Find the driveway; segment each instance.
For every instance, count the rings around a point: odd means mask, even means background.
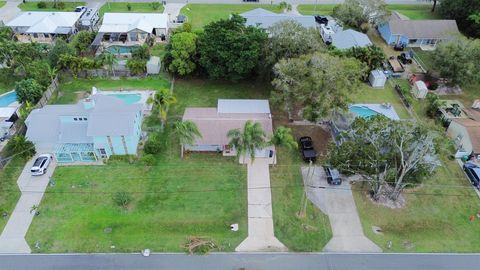
[[[313,166],[309,171],[308,167],[302,167],[302,173],[304,182],[306,186],[307,197],[324,213],[328,215],[330,220],[333,236],[324,248],[324,251],[331,252],[382,252],[382,249],[375,244],[364,235],[362,227],[353,196],[350,184],[345,180],[341,185],[337,186],[329,185],[326,180],[326,176],[322,167],[318,166]]]
[[[31,211],[33,206],[39,206],[50,178],[54,171],[56,166],[55,160],[53,160],[49,166],[46,174],[42,176],[31,176],[30,169],[35,159],[33,157],[25,166],[17,182],[17,183],[22,194],[3,231],[0,237],[0,253],[31,253],[31,250],[25,239],[25,236],[27,232],[35,214],[35,211]]]
[[[179,15],[181,10],[185,5],[185,3],[167,3],[164,7],[164,11],[163,13],[168,15],[169,17],[169,21],[177,20],[176,19],[178,15]]]
[[[270,160],[267,158],[256,158],[253,162],[247,161],[248,200],[248,237],[234,250],[248,252],[261,251],[286,251],[287,249],[274,235],[274,231],[272,213],[271,196],[270,183],[269,166]]]
[[[9,1],[1,8],[0,9],[0,21],[3,21],[3,23],[6,23],[13,19],[21,10],[17,7],[21,2],[22,1]]]

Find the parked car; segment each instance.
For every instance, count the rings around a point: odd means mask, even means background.
[[[470,180],[471,183],[478,189],[480,189],[480,169],[477,165],[469,163],[465,163],[463,167],[464,170]]]
[[[326,166],[324,168],[327,178],[327,180],[328,184],[335,185],[340,185],[342,182],[342,178],[341,180],[340,174],[337,170],[331,167]]]
[[[306,137],[301,137],[299,141],[300,147],[302,153],[303,159],[306,162],[311,162],[309,161],[315,162],[317,154],[313,146],[313,142],[311,137],[305,136]]]
[[[32,176],[37,176],[45,174],[50,163],[53,158],[54,157],[50,154],[42,154],[38,156],[33,165],[31,168],[31,172]]]
[[[398,43],[394,45],[394,50],[397,51],[403,51],[405,48],[406,47],[404,43]]]
[[[401,63],[405,65],[406,64],[412,64],[413,62],[411,55],[408,53],[401,53],[397,58],[397,59],[402,62]]]
[[[82,12],[80,13],[84,14],[82,13],[86,11],[86,6],[77,6],[74,11],[75,12]]]

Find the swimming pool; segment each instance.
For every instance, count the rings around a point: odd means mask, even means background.
[[[106,50],[113,54],[127,54],[131,53],[131,52],[139,47],[140,46],[125,46],[114,45],[107,47]]]
[[[108,94],[109,96],[113,96],[118,98],[125,102],[127,104],[133,104],[138,103],[141,99],[141,94]]]
[[[15,91],[12,91],[5,94],[1,95],[0,96],[0,107],[6,107],[13,103],[17,101],[17,96]]]
[[[375,111],[363,106],[350,106],[349,109],[349,111],[355,114],[360,117],[365,118],[366,118],[380,114]]]

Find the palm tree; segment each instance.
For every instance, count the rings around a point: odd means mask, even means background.
[[[167,116],[168,110],[170,106],[171,105],[177,102],[177,100],[175,96],[171,93],[169,89],[163,88],[165,89],[158,90],[155,94],[153,98],[149,98],[147,102],[149,104],[153,104],[158,107],[159,115],[161,122],[162,130],[167,120]]]
[[[267,145],[265,133],[260,123],[256,122],[255,123],[249,120],[245,124],[243,130],[237,129],[230,130],[227,135],[230,140],[229,144],[235,148],[237,152],[237,157],[244,156],[249,154],[252,162],[254,161],[255,157],[255,150],[261,149]]]
[[[16,155],[17,155],[25,159],[28,159],[33,156],[36,152],[34,144],[30,141],[27,140],[25,136],[21,135],[17,135],[12,138],[11,138],[6,147],[7,149],[7,154],[11,156]]]
[[[181,147],[181,157],[183,160],[184,146],[185,145],[192,145],[195,141],[196,138],[201,138],[202,136],[197,126],[194,122],[190,121],[179,121],[174,123],[174,132],[178,137],[180,141]]]
[[[55,79],[57,75],[58,71],[58,69],[54,67],[51,67],[49,64],[48,68],[47,73],[50,79],[50,82],[55,84],[56,86],[56,82]]]
[[[100,56],[100,58],[103,64],[108,66],[112,72],[114,77],[115,77],[115,74],[113,66],[117,63],[118,63],[118,59],[111,53],[107,51],[103,51]]]
[[[298,144],[292,134],[292,130],[290,128],[282,127],[284,126],[279,126],[274,132],[272,137],[270,139],[268,143],[277,147],[282,146],[280,147],[285,147],[288,149],[296,149],[298,148]],[[274,150],[274,164],[276,164],[276,151],[278,151],[278,149],[277,148],[275,152]]]

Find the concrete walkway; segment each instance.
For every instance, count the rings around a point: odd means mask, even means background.
[[[269,158],[256,158],[253,163],[249,162],[247,164],[248,174],[247,178],[248,184],[248,237],[234,250],[245,252],[268,251],[286,251],[287,249],[274,235],[274,231],[272,213],[271,197],[269,167]]]
[[[33,157],[25,166],[17,182],[18,185],[22,194],[1,235],[0,236],[0,253],[31,253],[31,250],[25,239],[25,236],[34,217],[35,211],[31,211],[34,205],[39,206],[50,178],[54,171],[56,166],[54,159],[49,166],[46,174],[42,176],[31,176],[30,169],[35,159]]]
[[[382,249],[375,244],[364,235],[362,227],[353,196],[350,185],[346,180],[340,186],[332,186],[327,183],[325,173],[322,167],[318,166],[314,166],[309,173],[308,167],[302,167],[302,175],[306,186],[307,198],[323,212],[328,215],[333,233],[333,237],[324,248],[324,251],[331,252],[382,252]]]
[[[3,21],[3,23],[6,23],[13,19],[21,10],[17,7],[20,3],[23,3],[20,1],[8,1],[4,6],[0,8],[0,21]]]
[[[168,15],[169,17],[169,21],[171,21],[175,20],[180,13],[181,9],[186,5],[183,3],[167,3],[164,7],[164,11],[163,13]]]

